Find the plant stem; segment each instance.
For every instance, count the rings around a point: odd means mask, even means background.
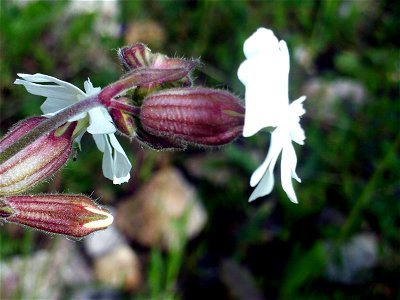
[[[130,72],[130,73],[121,79],[111,84],[103,89],[98,96],[101,102],[104,106],[108,108],[112,99],[126,92],[126,90],[132,89],[138,86],[144,86],[154,84],[160,84],[165,82],[169,82],[179,80],[186,76],[190,70],[183,68],[162,69],[150,68],[140,68]]]
[[[83,112],[86,112],[95,107],[102,106],[101,102],[100,104],[97,94],[89,97],[70,106],[44,121],[32,130],[23,136],[0,153],[0,164],[4,162],[36,140],[43,135],[48,133],[56,129],[65,123],[74,116],[79,114]]]
[[[139,117],[140,113],[140,108],[117,100],[112,99],[108,107],[109,108],[111,108],[119,110],[130,114],[136,117]]]
[[[343,241],[350,235],[352,228],[360,222],[360,215],[363,209],[367,204],[370,200],[373,195],[377,184],[386,170],[390,167],[391,163],[396,155],[398,147],[400,143],[400,133],[394,141],[392,146],[383,158],[382,158],[369,181],[353,207],[345,223],[342,227],[339,233],[339,241]]]

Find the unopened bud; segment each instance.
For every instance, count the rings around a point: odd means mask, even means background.
[[[114,123],[119,131],[129,137],[133,137],[135,135],[136,129],[134,118],[131,114],[127,113],[120,109],[111,108],[109,111]],[[119,99],[118,97],[118,102],[124,104],[131,105],[131,100],[125,97],[120,97]]]
[[[166,137],[173,140],[177,144],[183,147],[188,144],[203,146],[217,146],[226,144],[232,141],[236,138],[241,135],[244,122],[244,108],[240,100],[229,92],[225,91],[199,87],[200,88],[180,88],[163,90],[152,94],[145,98],[140,112],[140,120],[144,131],[159,137]]]
[[[133,45],[120,48],[118,51],[118,56],[122,65],[126,71],[129,71],[138,68],[151,66],[152,64],[153,55],[151,51],[145,44],[141,43],[137,43]]]
[[[18,149],[12,157],[0,164],[0,195],[6,195],[15,194],[30,188],[46,178],[52,175],[62,167],[68,159],[72,148],[72,135],[77,123],[69,123],[49,133],[43,135],[23,149]],[[33,129],[46,119],[45,117],[35,117],[19,122],[0,142],[0,152],[9,147],[28,132]]]
[[[186,71],[184,75],[175,81],[169,81],[170,87],[177,87],[192,86],[192,81],[190,72],[199,65],[199,60],[192,59],[172,58],[160,53],[152,53],[148,47],[142,43],[136,43],[136,44],[119,49],[118,54],[121,63],[127,72],[133,70],[140,68],[163,69],[163,70],[170,69],[182,69]],[[147,88],[152,87],[156,84],[153,83],[141,86]]]
[[[153,54],[149,48],[142,43],[137,43],[131,46],[124,47],[118,50],[118,55],[121,62],[126,71],[130,71],[139,68],[147,67],[163,69],[169,69],[184,68],[189,71],[193,70],[193,69],[199,65],[199,60],[189,60],[178,58],[170,58],[164,54],[158,53]]]
[[[74,195],[54,194],[52,195],[30,195],[6,196],[0,198],[0,217],[2,217],[7,221],[28,226],[37,229],[52,233],[61,234],[77,238],[85,236],[95,231],[104,229],[113,223],[113,216],[105,209],[95,204],[93,200],[88,197],[80,195]],[[5,207],[12,211],[7,215],[1,215],[3,202],[3,207]]]

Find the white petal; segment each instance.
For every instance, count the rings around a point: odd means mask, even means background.
[[[60,97],[58,98],[47,98],[44,102],[40,107],[42,112],[45,114],[55,113],[75,103],[75,101],[71,101],[71,97],[68,99],[64,99]]]
[[[83,136],[86,131],[83,131],[77,136],[76,137],[74,140],[74,144],[75,142],[78,146],[80,151],[81,149],[81,140]]]
[[[116,138],[114,134],[109,134],[108,136],[109,138],[114,151],[113,158],[113,167],[114,171],[113,178],[113,183],[116,184],[120,184],[129,181],[130,177],[131,164],[123,149]]]
[[[260,28],[250,36],[245,42],[243,46],[243,50],[246,58],[252,57],[256,55],[262,55],[277,47],[278,43],[278,39],[274,35],[273,31],[265,28]]]
[[[88,112],[88,113],[90,117],[89,126],[87,129],[88,132],[92,134],[104,134],[113,133],[117,130],[113,123],[111,117],[108,113],[105,108],[101,107],[97,107],[92,109]]]
[[[123,149],[116,138],[114,134],[102,135],[104,134],[94,134],[93,137],[99,150],[104,152],[103,157],[102,165],[103,175],[107,178],[113,181],[114,184],[120,184],[129,181],[130,177],[131,164],[125,153]]]
[[[87,96],[92,96],[98,94],[101,90],[102,89],[98,87],[94,88],[92,83],[91,82],[89,78],[84,83],[84,88]]]
[[[103,156],[102,165],[103,175],[107,178],[111,180],[115,179],[114,178],[114,167],[112,154],[112,148],[106,135],[102,135],[104,143],[104,152]]]
[[[298,123],[293,127],[291,128],[290,135],[291,140],[292,140],[298,144],[302,145],[304,144],[305,136],[304,130],[301,127],[299,123]]]
[[[25,80],[34,83],[32,82],[41,83],[54,83],[66,89],[70,95],[84,95],[83,91],[78,88],[72,84],[69,83],[58,79],[54,77],[38,73],[33,75],[27,74],[18,73],[17,75]],[[18,78],[15,83],[20,84],[22,84]]]
[[[27,91],[32,94],[49,98],[53,98],[68,101],[68,105],[70,105],[77,101],[78,97],[77,93],[71,93],[71,90],[61,86],[49,85],[43,85],[22,80],[18,79],[13,83],[24,85]]]
[[[249,203],[250,202],[260,197],[267,195],[272,191],[274,183],[273,167],[271,165],[263,175],[259,183],[255,189],[252,193],[249,199]]]
[[[295,151],[289,139],[282,150],[281,167],[281,178],[282,186],[287,195],[292,202],[298,203],[296,195],[293,187],[292,180],[292,176],[300,182],[300,179],[295,172],[296,165],[297,161],[297,157],[296,156]]]
[[[301,127],[300,122],[300,116],[301,116],[305,113],[305,109],[303,107],[303,102],[306,98],[307,97],[303,96],[298,99],[292,102],[289,107],[289,118],[291,119],[290,130],[290,138],[295,142],[301,145],[304,145],[305,135],[304,131]]]
[[[106,140],[104,135],[102,134],[93,134],[92,136],[95,142],[98,149],[102,152],[106,151],[105,150],[105,146]]]
[[[272,172],[278,157],[282,149],[283,145],[283,143],[282,138],[279,127],[272,132],[271,137],[270,146],[266,158],[262,164],[255,170],[251,177],[250,181],[250,185],[253,186],[257,185],[269,168]]]
[[[287,110],[288,100],[289,53],[285,42],[277,39],[270,30],[262,28],[247,39],[244,45],[244,51],[248,59],[241,64],[238,70],[238,77],[245,86],[246,90],[245,98],[246,102],[246,109],[243,135],[246,137],[253,135],[261,129],[267,127],[276,127],[282,115]]]
[[[290,105],[290,109],[292,114],[296,115],[299,117],[305,114],[306,111],[303,106],[303,102],[306,100],[306,96],[301,96],[301,97],[293,101]]]

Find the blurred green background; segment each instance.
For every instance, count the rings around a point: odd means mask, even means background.
[[[154,51],[172,56],[201,58],[203,65],[195,74],[196,84],[231,90],[239,96],[244,96],[244,90],[235,73],[244,58],[242,47],[244,40],[259,27],[268,27],[287,42],[291,54],[290,99],[296,99],[305,93],[307,114],[300,120],[307,137],[304,147],[297,147],[299,175],[303,182],[295,186],[299,201],[298,205],[292,204],[281,189],[278,167],[273,194],[251,203],[246,202],[252,190],[248,184],[251,173],[263,159],[268,148],[269,134],[260,134],[248,140],[240,139],[233,144],[216,150],[192,150],[174,153],[156,152],[142,148],[134,141],[119,138],[134,167],[130,183],[116,187],[101,174],[101,154],[87,135],[82,142],[83,151],[51,180],[36,188],[35,192],[62,192],[91,194],[103,204],[115,207],[124,199],[131,197],[162,168],[174,165],[195,189],[208,214],[208,221],[198,236],[182,243],[179,249],[171,250],[144,246],[129,240],[130,247],[139,251],[144,281],[137,289],[114,288],[116,299],[202,299],[209,297],[224,299],[399,299],[398,282],[400,275],[400,101],[399,90],[400,68],[400,2],[364,0],[356,1],[94,1],[19,1],[1,0],[0,5],[0,134],[4,134],[12,124],[26,117],[39,114],[43,98],[28,94],[21,86],[12,85],[18,73],[41,73],[54,76],[83,88],[83,81],[90,77],[93,85],[103,87],[119,78],[123,73],[115,53],[119,47],[141,41]],[[37,251],[48,249],[61,237],[54,237],[6,223],[0,230],[0,259],[3,264],[17,256],[27,259]],[[62,298],[73,297],[74,286],[64,286]],[[8,283],[2,279],[0,287],[3,297]],[[16,293],[13,298],[31,298],[36,296]],[[80,241],[72,245],[84,254]],[[18,277],[30,276],[29,269]],[[6,274],[4,264],[0,273]]]

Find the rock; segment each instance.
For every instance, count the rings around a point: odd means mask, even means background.
[[[113,224],[104,230],[98,231],[90,235],[83,240],[84,247],[88,255],[94,258],[104,255],[110,252],[117,247],[126,243],[125,239],[116,227],[114,222]],[[111,208],[107,207],[114,216],[116,212]]]
[[[103,284],[116,288],[123,288],[130,291],[137,289],[140,285],[142,278],[140,263],[136,253],[127,245],[122,244],[116,247],[110,252],[105,255],[96,258],[94,262],[94,270],[97,280]]]
[[[330,280],[348,284],[363,282],[367,277],[369,270],[376,266],[378,259],[378,245],[377,238],[371,234],[364,233],[355,236],[347,243],[341,246],[339,250],[339,257],[334,255],[332,261],[329,262],[326,269],[326,275]],[[332,252],[333,248],[332,243],[328,242],[325,245],[328,252]]]
[[[336,119],[336,112],[338,107],[341,107],[350,113],[355,112],[358,110],[362,103],[366,102],[367,93],[363,85],[357,81],[345,79],[340,79],[329,82],[321,79],[312,79],[306,83],[302,90],[303,94],[307,96],[306,105],[308,113],[324,123],[333,123]]]
[[[118,206],[117,211],[116,224],[125,235],[131,239],[136,241],[145,246],[160,246],[169,249],[179,245],[182,240],[182,233],[186,239],[193,237],[203,228],[207,218],[205,210],[196,195],[195,189],[186,181],[177,169],[169,167],[157,172],[137,193],[134,197],[124,201]]]
[[[250,271],[244,266],[239,264],[233,260],[225,260],[221,262],[220,270],[220,274],[221,280],[225,285],[229,293],[232,297],[232,299],[245,299],[260,300],[264,299],[262,293],[257,286],[255,279],[252,275]]]
[[[78,284],[92,283],[93,278],[91,273],[83,258],[77,250],[74,242],[61,238],[57,238],[55,247],[50,250],[41,250],[34,253],[30,256],[26,258],[20,256],[16,256],[6,262],[0,262],[0,287],[5,287],[0,289],[0,299],[10,299],[15,298],[17,294],[19,299],[61,299],[63,289],[67,286]]]
[[[87,287],[89,288],[80,289],[74,292],[71,297],[67,298],[69,299],[102,300],[117,300],[124,299],[124,294],[120,290],[107,287]]]

